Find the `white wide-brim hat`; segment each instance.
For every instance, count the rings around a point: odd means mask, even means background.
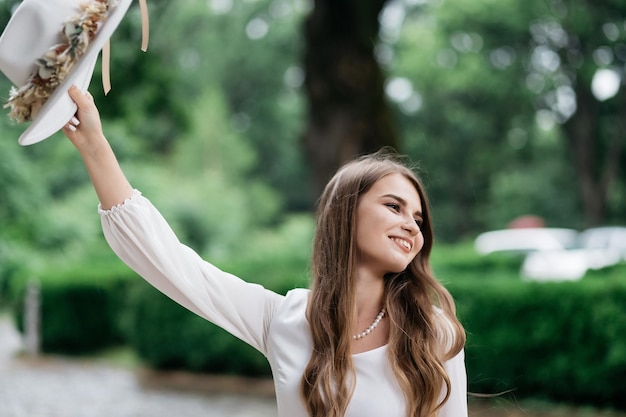
[[[82,91],[86,91],[90,83],[99,53],[118,26],[133,0],[24,0],[15,11],[0,38],[0,69],[18,89],[28,83],[32,75],[39,71],[38,61],[42,59],[47,52],[61,43],[63,31],[68,21],[81,13],[86,3],[100,1],[109,5],[106,16],[99,24],[96,34],[89,43],[84,53],[73,65],[65,77],[55,89],[32,118],[28,127],[17,140],[21,146],[30,145],[48,138],[61,129],[76,113],[77,107],[68,94],[69,87],[75,83]]]

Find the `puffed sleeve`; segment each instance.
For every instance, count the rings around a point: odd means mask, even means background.
[[[139,191],[135,191],[133,196],[120,205],[108,210],[98,208],[105,237],[108,243],[120,259],[152,285],[169,297],[186,308],[222,328],[266,354],[266,336],[273,313],[282,302],[284,297],[268,290],[257,284],[248,283],[233,275],[225,272],[205,261],[194,251],[180,242],[161,214]]]
[[[464,350],[461,350],[456,356],[444,363],[444,365],[450,379],[451,385],[451,391],[448,400],[439,412],[438,417],[468,417],[467,394],[467,380],[464,356]]]

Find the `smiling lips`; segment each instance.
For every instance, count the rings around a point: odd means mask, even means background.
[[[407,252],[411,251],[413,246],[412,242],[406,239],[397,237],[391,237],[391,239]]]

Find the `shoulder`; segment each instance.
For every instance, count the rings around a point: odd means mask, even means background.
[[[276,310],[272,321],[273,325],[288,324],[293,324],[296,322],[306,322],[306,312],[310,291],[307,289],[297,288],[299,289],[294,289],[287,292],[279,306]]]
[[[306,310],[308,302],[310,291],[309,289],[301,288],[296,288],[288,291],[282,304],[281,309],[299,309]]]
[[[289,298],[300,299],[304,298],[308,298],[309,294],[310,294],[310,290],[305,288],[296,288],[287,292],[286,297]]]
[[[270,327],[268,343],[268,350],[274,352],[274,356],[279,352],[290,352],[303,346],[310,346],[310,330],[306,316],[306,312],[310,291],[306,289],[295,289],[288,292],[273,316]]]

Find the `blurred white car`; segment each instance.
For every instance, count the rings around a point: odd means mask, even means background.
[[[501,230],[486,232],[478,236],[475,241],[475,249],[482,254],[505,251],[510,252],[522,252],[526,254],[521,270],[521,274],[524,278],[541,281],[577,280],[582,278],[589,269],[601,269],[626,260],[626,227],[598,227],[579,232],[573,229],[557,228],[526,228]]]
[[[585,248],[594,249],[599,249],[607,251],[620,258],[620,261],[626,261],[626,227],[612,226],[606,226],[587,229],[580,233],[580,246]]]
[[[560,250],[575,247],[578,241],[579,232],[573,229],[559,228],[546,228],[520,228],[491,231],[480,234],[475,241],[475,247],[478,252],[485,255],[491,253],[505,251],[525,252],[541,250]]]

